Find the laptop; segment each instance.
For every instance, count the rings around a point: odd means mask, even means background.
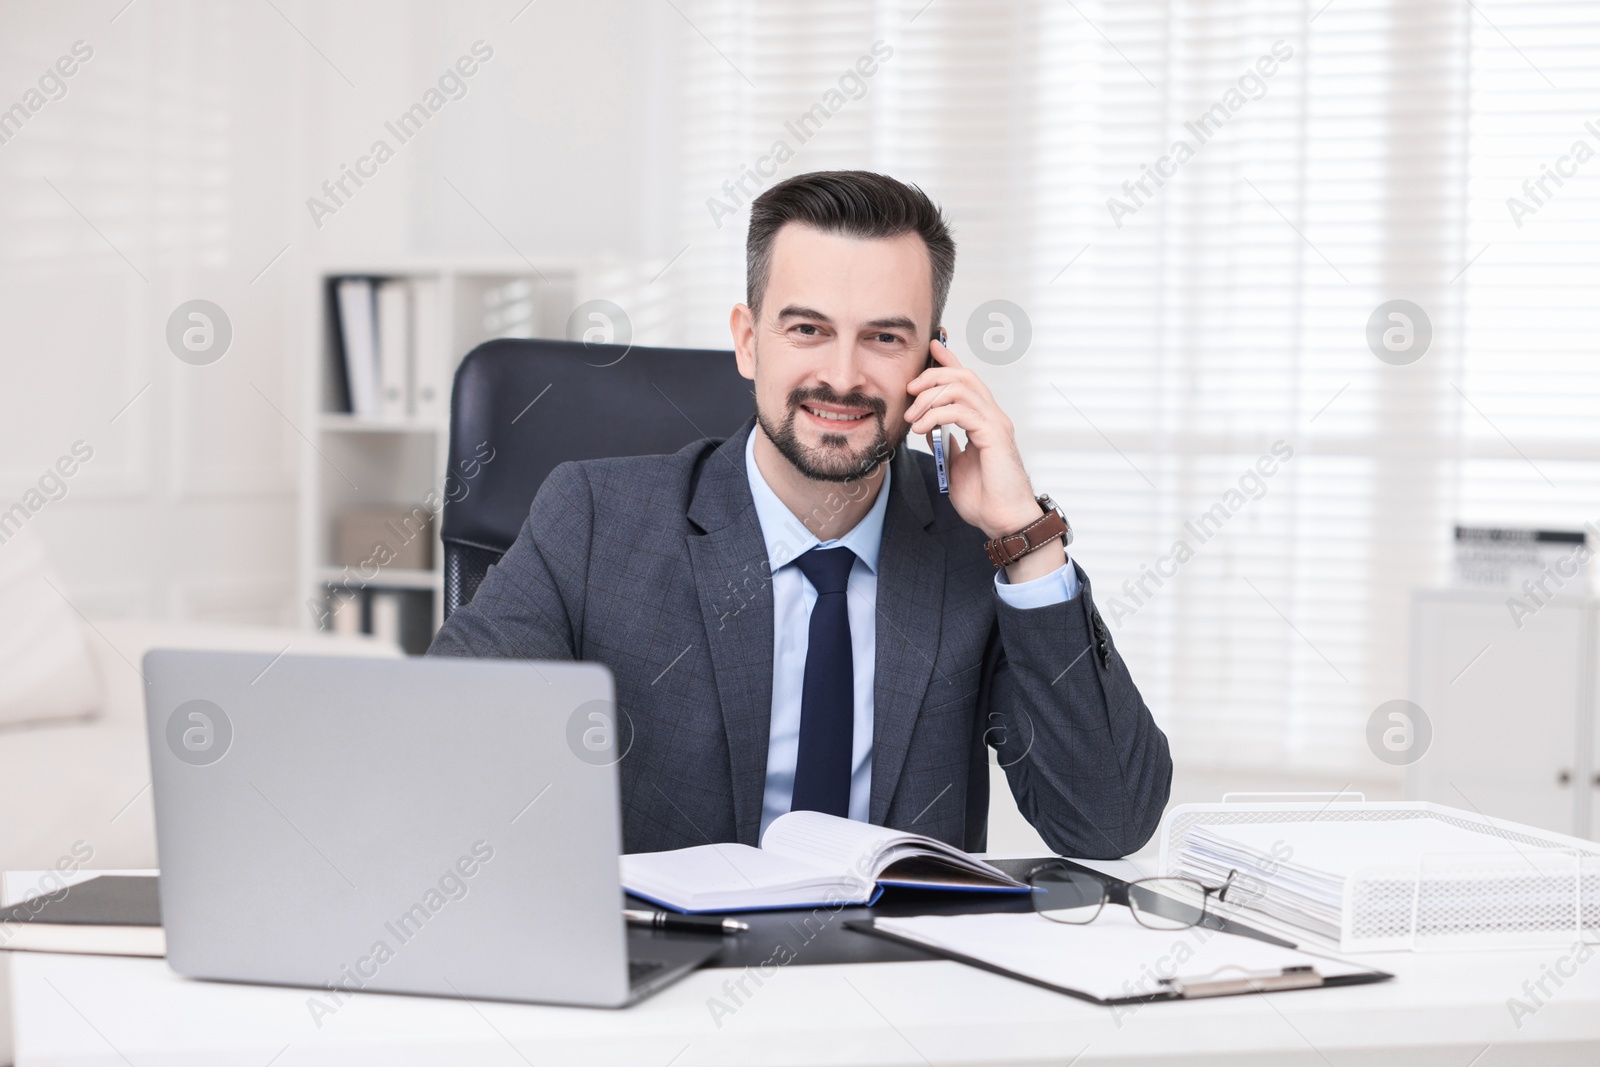
[[[676,980],[720,951],[720,938],[629,928],[621,915],[619,771],[631,734],[618,735],[611,673],[599,664],[433,657],[392,659],[156,650],[144,657],[162,912],[169,965],[192,978],[314,987],[307,1006],[320,1021],[357,991],[374,991],[605,1007],[624,1006]]]

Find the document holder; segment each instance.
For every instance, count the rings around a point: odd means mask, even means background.
[[[1123,941],[1126,931],[1096,929],[1094,925],[1041,927],[1039,937],[1014,925],[1034,917],[1030,915],[949,917],[933,916],[848,922],[847,928],[910,946],[943,958],[1089,1002],[1109,1006],[1161,1002],[1372,983],[1387,980],[1393,975],[1343,960],[1308,955],[1294,948],[1210,930],[1194,934],[1196,953],[1187,973],[1181,965],[1170,977],[1149,974],[1149,936],[1185,938],[1188,932],[1138,932],[1144,943]],[[958,932],[938,928],[941,919],[974,924]],[[1062,943],[1037,951],[1025,941],[1058,940]],[[1170,951],[1176,943],[1168,939],[1157,950]]]
[[[1214,843],[1220,838],[1256,842],[1252,858],[1229,858],[1222,866],[1236,870],[1241,891],[1215,906],[1218,914],[1299,944],[1345,953],[1404,951],[1448,951],[1565,946],[1577,942],[1600,943],[1600,848],[1597,843],[1468,811],[1425,802],[1366,802],[1351,793],[1274,802],[1239,793],[1217,804],[1183,804],[1170,809],[1161,825],[1161,873],[1213,880],[1220,869]],[[1421,844],[1403,858],[1356,857],[1340,865],[1308,857],[1331,840],[1355,841],[1410,826]],[[1311,869],[1325,880],[1323,900],[1308,898],[1304,870]]]

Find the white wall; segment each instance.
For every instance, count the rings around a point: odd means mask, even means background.
[[[592,281],[634,312],[637,339],[646,343],[711,342],[704,313],[688,335],[672,282],[713,268],[737,283],[737,242],[710,227],[703,204],[716,176],[736,172],[744,146],[712,137],[688,167],[675,140],[686,94],[705,90],[687,79],[685,58],[711,48],[670,5],[619,0],[435,3],[418,0],[276,0],[274,4],[152,0],[27,4],[0,0],[0,110],[19,100],[42,71],[81,40],[95,53],[0,151],[0,513],[22,499],[48,467],[82,440],[95,455],[27,524],[42,536],[75,606],[91,617],[120,615],[305,624],[295,587],[296,480],[307,448],[298,431],[313,279],[320,268],[404,256],[554,256],[593,265]],[[314,222],[306,201],[367,150],[395,119],[480,39],[494,52],[452,100],[333,215]],[[233,320],[234,345],[214,366],[187,366],[166,349],[165,322],[178,303],[198,296],[218,302]],[[819,144],[806,166],[835,165]],[[646,283],[692,243],[661,283]]]
[[[0,511],[22,500],[48,467],[82,440],[94,457],[27,521],[43,537],[74,605],[90,616],[126,615],[298,623],[293,586],[301,380],[312,280],[319,266],[407,255],[553,256],[623,265],[672,255],[661,221],[672,191],[659,120],[672,100],[646,87],[670,73],[668,51],[650,45],[667,7],[622,2],[563,4],[376,2],[229,4],[165,2],[9,4],[0,7],[0,109],[20,100],[41,73],[80,40],[94,52],[66,82],[66,96],[44,104],[0,150]],[[478,39],[494,50],[459,98],[449,103],[335,214],[315,225],[305,201],[386,133],[382,124],[407,109]],[[165,344],[166,318],[179,303],[196,297],[216,301],[231,319],[235,339],[222,360],[202,368],[179,362]]]

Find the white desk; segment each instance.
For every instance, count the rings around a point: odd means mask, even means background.
[[[17,1067],[172,1067],[356,1065],[592,1065],[1033,1064],[1177,1064],[1225,1067],[1384,1065],[1475,1067],[1600,1064],[1600,954],[1599,950],[1518,1029],[1506,1003],[1564,951],[1371,956],[1371,963],[1398,976],[1384,984],[1114,1009],[1092,1005],[950,962],[784,967],[719,1026],[707,1004],[738,971],[702,970],[626,1011],[589,1010],[359,993],[318,1028],[307,1009],[307,990],[190,981],[174,975],[161,960],[10,953]]]

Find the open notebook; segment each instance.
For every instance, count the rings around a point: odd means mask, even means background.
[[[682,912],[719,912],[819,906],[871,902],[882,885],[965,890],[1027,892],[1027,885],[958,849],[930,837],[810,811],[792,811],[774,820],[762,837],[760,849],[734,843],[703,845],[672,851],[623,855],[621,862],[622,884],[633,895]]]

